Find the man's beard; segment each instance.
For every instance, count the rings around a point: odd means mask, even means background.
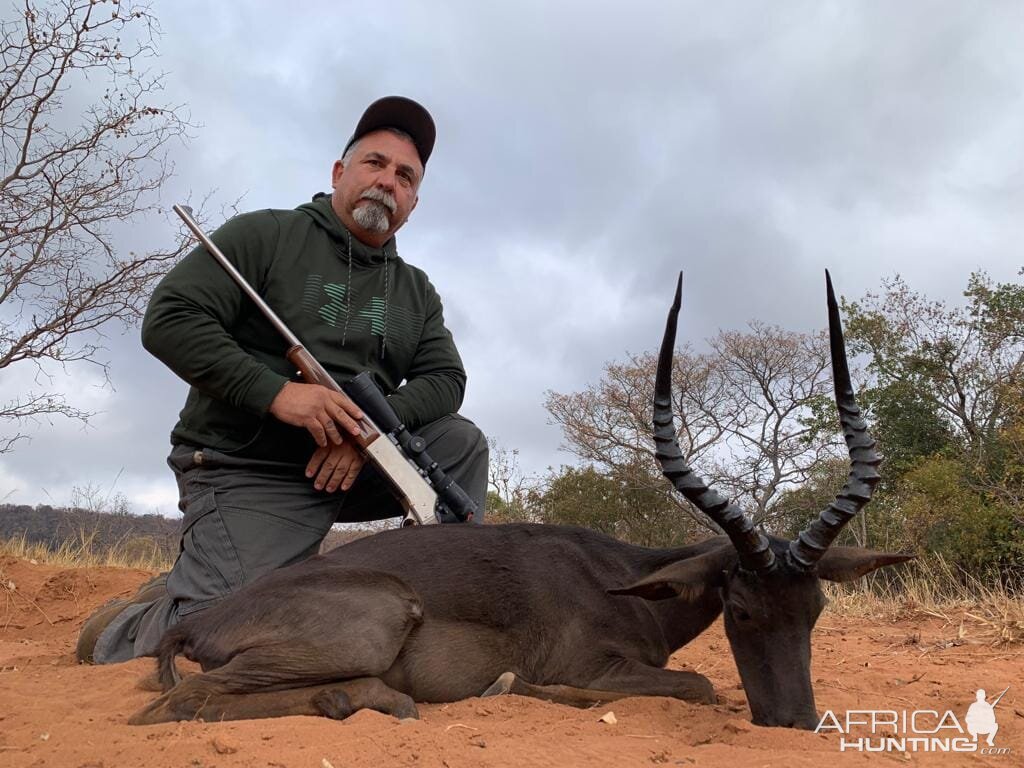
[[[374,232],[387,232],[391,226],[391,217],[397,207],[397,203],[391,194],[379,188],[372,187],[363,192],[352,214],[355,221],[366,230]]]

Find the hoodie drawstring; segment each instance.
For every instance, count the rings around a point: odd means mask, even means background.
[[[384,250],[385,282],[384,311],[383,336],[382,336],[379,359],[384,360],[387,341],[389,306],[390,279],[389,259],[387,249]]]
[[[348,268],[345,292],[346,304],[344,325],[343,328],[342,347],[346,346],[347,330],[351,314],[352,288],[352,257],[351,234],[346,228],[347,238],[347,268]]]

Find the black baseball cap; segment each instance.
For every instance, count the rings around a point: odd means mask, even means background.
[[[423,106],[409,98],[398,96],[388,96],[373,102],[364,112],[343,151],[342,155],[360,138],[372,132],[389,127],[398,129],[408,134],[417,150],[421,163],[425,166],[434,146],[436,134],[434,122],[430,114]]]

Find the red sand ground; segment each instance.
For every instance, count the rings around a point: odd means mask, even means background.
[[[696,669],[711,678],[723,702],[717,706],[696,706],[664,698],[632,698],[593,710],[579,710],[519,697],[476,699],[445,705],[420,705],[422,721],[403,723],[375,712],[359,712],[344,723],[308,717],[222,723],[189,722],[143,727],[126,726],[127,717],[155,695],[135,687],[138,680],[151,671],[151,659],[107,667],[76,666],[72,653],[81,621],[108,598],[130,594],[150,573],[109,568],[68,569],[0,556],[0,704],[0,766],[74,768],[242,766],[264,768],[346,768],[399,765],[456,768],[473,766],[590,765],[640,766],[661,765],[744,767],[857,765],[1024,766],[1024,647],[953,644],[958,629],[939,620],[894,623],[823,616],[815,632],[813,674],[819,711],[832,710],[843,716],[848,709],[952,710],[961,721],[979,686],[993,693],[1011,686],[996,711],[1000,727],[995,746],[1012,750],[1006,755],[955,754],[839,753],[839,736],[753,726],[720,623],[672,659],[671,666]],[[598,722],[607,711],[614,711],[617,724]]]

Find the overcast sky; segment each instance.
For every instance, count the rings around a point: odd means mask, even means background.
[[[414,216],[397,237],[403,258],[425,269],[444,299],[447,318],[470,375],[463,413],[519,456],[528,472],[571,461],[543,407],[545,390],[574,391],[598,380],[604,363],[657,346],[677,270],[687,272],[680,338],[697,342],[721,328],[740,328],[751,318],[801,331],[824,327],[823,270],[830,267],[839,293],[855,298],[895,273],[931,297],[957,301],[972,269],[1011,281],[1023,263],[1024,4],[1017,2],[594,2],[207,3],[177,0],[154,4],[164,30],[158,49],[168,103],[185,103],[198,126],[187,148],[174,151],[178,175],[162,194],[165,205],[215,189],[214,206],[244,196],[240,209],[292,208],[329,187],[331,166],[365,106],[380,95],[415,97],[433,113],[439,134]],[[99,412],[87,429],[65,421],[28,426],[33,438],[0,459],[0,501],[67,504],[76,485],[124,493],[135,511],[176,515],[176,489],[163,457],[187,387],[142,349],[136,332],[111,328],[107,340],[112,387],[87,366],[54,376],[74,405]],[[33,370],[0,372],[4,397],[35,387]],[[170,229],[155,226],[140,235],[168,241]]]

